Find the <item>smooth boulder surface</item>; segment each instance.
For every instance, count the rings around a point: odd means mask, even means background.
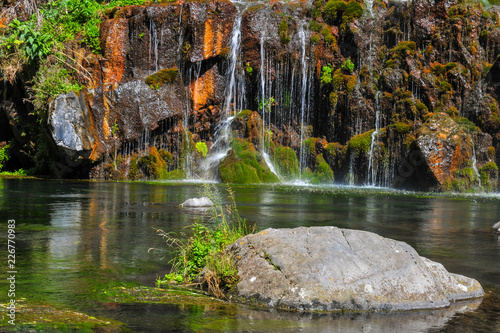
[[[188,199],[181,204],[180,206],[183,207],[196,207],[194,208],[201,207],[210,207],[214,206],[214,203],[207,197],[202,197],[200,198],[192,198]]]
[[[73,92],[66,94],[60,94],[55,100],[51,107],[48,118],[48,124],[54,141],[60,150],[73,158],[78,156],[89,157],[93,149],[95,142],[92,131],[92,122],[86,105],[82,95],[77,95]]]
[[[245,236],[229,246],[227,250],[231,252],[236,260],[240,280],[237,286],[236,295],[241,300],[273,307],[309,311],[329,311],[346,310],[359,311],[433,309],[448,307],[454,301],[477,298],[484,296],[483,289],[476,280],[463,276],[450,273],[440,264],[419,256],[417,252],[406,243],[382,237],[370,232],[330,227],[301,227],[293,229],[267,229],[257,234]]]
[[[494,231],[495,232],[500,234],[500,222],[495,223],[492,227],[492,228]]]

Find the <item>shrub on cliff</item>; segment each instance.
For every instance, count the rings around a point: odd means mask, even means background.
[[[336,25],[345,24],[349,23],[362,16],[363,12],[363,8],[361,4],[355,1],[351,1],[347,2],[336,0],[330,0],[326,5],[323,12],[323,18],[327,24],[332,25]]]
[[[326,23],[330,25],[339,25],[343,14],[346,9],[347,5],[344,1],[334,0],[330,0],[326,5],[323,12],[323,18]]]

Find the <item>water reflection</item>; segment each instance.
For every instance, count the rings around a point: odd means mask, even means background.
[[[64,303],[89,312],[96,307],[94,292],[111,281],[139,281],[153,286],[155,277],[168,271],[168,254],[163,240],[157,236],[155,228],[177,233],[186,231],[185,227],[195,222],[202,223],[207,220],[205,211],[184,209],[177,206],[188,198],[200,196],[196,185],[166,186],[162,184],[29,181],[0,179],[0,220],[15,218],[19,227],[18,241],[19,270],[23,272],[23,279],[18,283],[21,295],[33,295],[44,301]],[[466,198],[420,197],[384,192],[339,189],[242,187],[234,189],[241,216],[261,229],[290,227],[331,225],[375,232],[387,237],[404,241],[415,247],[419,253],[443,264],[449,271],[477,278],[490,292],[497,293],[500,288],[500,238],[489,231],[490,226],[500,219],[499,198]],[[159,327],[148,323],[175,323],[177,329],[191,331],[206,329],[273,331],[280,330],[331,331],[335,329],[378,332],[414,330],[421,333],[431,327],[441,329],[453,314],[450,310],[428,313],[398,314],[389,316],[384,314],[368,314],[361,316],[307,316],[287,313],[251,310],[243,307],[225,306],[214,308],[196,308],[192,306],[158,305],[139,306],[125,305],[116,310],[102,309],[97,314],[117,318],[144,332],[161,331]],[[499,324],[493,311],[481,308],[492,323],[489,329]],[[5,254],[5,239],[0,239],[1,253]],[[224,202],[228,203],[227,194],[222,190]]]

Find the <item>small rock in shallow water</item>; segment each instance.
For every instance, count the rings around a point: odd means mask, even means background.
[[[213,202],[207,197],[202,197],[200,198],[191,198],[187,200],[180,205],[182,207],[209,207],[214,206]]]
[[[495,231],[493,232],[500,233],[500,221],[496,223],[492,226],[492,229]]]

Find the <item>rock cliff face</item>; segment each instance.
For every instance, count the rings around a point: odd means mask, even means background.
[[[252,181],[296,180],[404,187],[408,188],[464,191],[470,189],[497,190],[500,123],[498,109],[499,88],[500,20],[496,7],[485,8],[475,1],[434,0],[394,1],[359,1],[238,3],[220,0],[204,2],[178,2],[114,8],[100,26],[102,55],[94,55],[76,45],[67,47],[87,70],[88,75],[80,78],[87,88],[81,95],[88,111],[88,129],[75,131],[73,141],[89,142],[85,152],[70,151],[55,138],[63,162],[76,156],[97,162],[90,171],[87,163],[71,167],[77,174],[106,179],[127,179],[190,177],[210,177],[224,181],[235,179],[231,169],[253,173]],[[0,140],[21,141],[23,112],[29,113],[20,102],[24,92],[4,83],[8,95],[2,100],[1,127],[8,121],[12,124]],[[53,137],[59,130],[51,123],[48,129]],[[202,153],[202,145],[208,147],[208,157]],[[64,113],[60,108],[51,110],[51,114]],[[276,175],[267,178],[267,169]],[[84,126],[75,119],[74,127]]]

